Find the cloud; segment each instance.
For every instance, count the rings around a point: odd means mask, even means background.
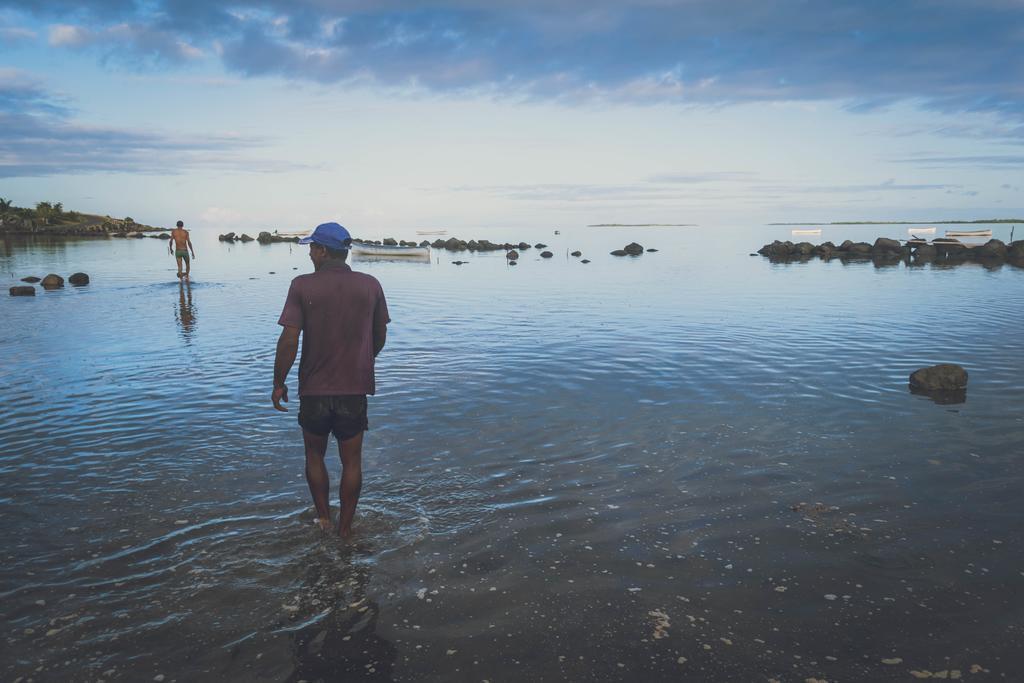
[[[974,167],[976,168],[1005,170],[1009,167],[1024,167],[1024,155],[964,155],[962,156],[920,156],[905,158],[891,159],[891,163],[912,164],[924,168]]]
[[[18,43],[30,41],[37,37],[36,32],[26,28],[6,26],[0,26],[0,44],[14,45]]]
[[[97,49],[106,60],[126,62],[138,66],[166,63],[179,64],[201,58],[204,54],[201,49],[177,37],[174,33],[138,24],[122,23],[96,30],[80,25],[56,24],[49,27],[48,41],[51,46],[81,50],[88,49]]]
[[[756,101],[829,100],[843,101],[850,111],[871,111],[905,100],[944,112],[989,111],[1024,119],[1020,38],[1024,4],[1002,0],[908,0],[892,3],[737,0],[727,3],[716,0],[575,0],[498,3],[488,0],[458,0],[441,4],[404,0],[155,0],[100,0],[82,5],[65,0],[0,0],[2,6],[92,32],[90,46],[127,45],[126,59],[180,63],[197,55],[189,49],[219,56],[228,70],[251,77],[275,75],[326,83],[361,83],[444,92],[470,91],[519,98],[575,102],[597,100],[717,105]],[[65,36],[78,50],[79,32]]]
[[[279,172],[309,167],[255,157],[250,153],[266,143],[260,139],[218,134],[186,135],[89,125],[74,120],[71,110],[59,99],[34,82],[24,73],[9,69],[0,69],[0,172],[0,177],[18,177],[97,172],[118,172],[172,174],[195,169],[208,169],[242,172]]]

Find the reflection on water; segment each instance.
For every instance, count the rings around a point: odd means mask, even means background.
[[[28,274],[89,272],[90,285],[0,300],[0,342],[13,356],[0,372],[5,404],[0,424],[0,616],[7,628],[0,664],[4,679],[67,680],[356,680],[364,678],[419,680],[909,680],[911,670],[969,674],[974,664],[1007,681],[1020,671],[1021,567],[1024,563],[1022,321],[1024,270],[816,261],[773,264],[746,254],[777,235],[756,229],[496,231],[459,237],[549,243],[554,259],[525,250],[513,269],[501,254],[435,253],[432,263],[359,262],[384,284],[393,322],[378,368],[379,394],[371,399],[356,542],[347,546],[314,530],[295,414],[277,415],[268,402],[279,312],[291,277],[311,269],[304,249],[205,242],[203,280],[174,285],[176,269],[157,240],[105,240],[5,246],[0,265],[13,283]],[[948,407],[907,391],[907,377],[917,367],[956,361],[970,371],[970,402]],[[625,260],[606,255],[632,240],[661,250]],[[821,239],[874,239],[853,227]],[[189,382],[167,352],[187,355]]]
[[[179,288],[179,302],[176,311],[176,320],[180,328],[181,334],[186,343],[190,341],[194,331],[195,319],[195,311],[192,298],[192,286],[190,281],[186,279],[179,279],[178,290]]]

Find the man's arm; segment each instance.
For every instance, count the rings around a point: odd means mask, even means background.
[[[387,330],[386,324],[383,325],[375,326],[373,334],[374,357],[376,357],[385,346]]]
[[[286,413],[288,409],[281,406],[280,401],[288,402],[287,389],[285,382],[297,356],[300,328],[284,326],[277,344],[274,368],[274,385],[272,395],[272,401],[275,409]]]
[[[196,259],[194,248],[191,241],[190,236],[188,236],[187,239],[187,245],[191,252],[192,259]]]

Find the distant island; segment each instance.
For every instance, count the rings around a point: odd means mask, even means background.
[[[590,224],[585,227],[696,227],[698,224],[662,224],[658,223],[636,224],[601,223],[603,224]]]
[[[789,222],[769,223],[770,226],[802,226],[825,225],[923,225],[927,224],[936,225],[994,224],[1009,223],[1024,223],[1024,218],[1001,218],[999,219],[957,220],[923,221],[846,221],[824,222]]]
[[[16,207],[11,200],[0,198],[0,235],[77,236],[117,236],[140,235],[145,232],[159,232],[165,229],[137,223],[130,217],[118,219],[107,215],[97,215],[65,210],[61,202],[38,202],[34,208]]]

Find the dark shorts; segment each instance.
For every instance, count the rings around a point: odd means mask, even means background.
[[[298,417],[298,422],[303,429],[319,436],[325,436],[332,432],[339,441],[347,440],[368,429],[367,410],[367,399],[365,395],[336,395],[332,396],[301,396]]]
[[[178,258],[184,259],[184,261],[188,262],[190,261],[189,252],[186,250],[179,250],[181,249],[175,251],[175,257]]]

